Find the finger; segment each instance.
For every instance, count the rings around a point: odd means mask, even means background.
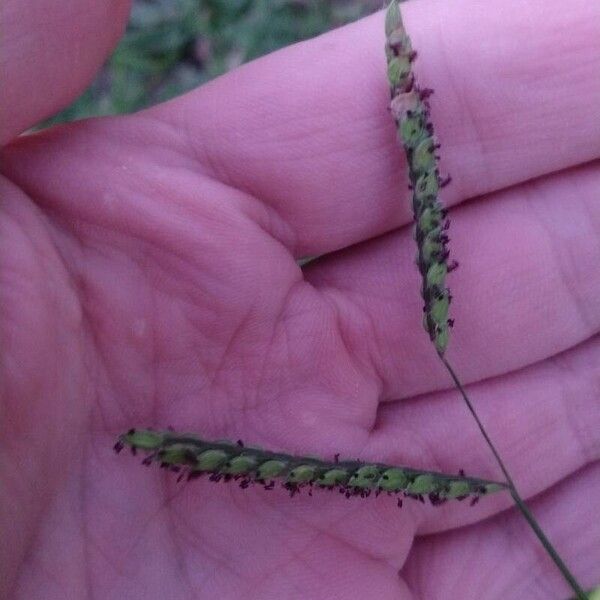
[[[256,61],[196,91],[152,110],[149,115],[168,122],[184,135],[191,153],[207,172],[263,200],[288,227],[283,240],[298,255],[321,254],[373,237],[409,221],[404,157],[395,140],[394,126],[387,110],[389,100],[383,45],[383,17],[381,12],[368,19]],[[422,85],[436,88],[431,100],[433,121],[442,146],[443,170],[452,174],[455,182],[445,190],[445,200],[450,204],[599,157],[600,153],[600,80],[597,76],[600,45],[600,4],[576,0],[566,13],[560,1],[481,3],[471,0],[448,3],[431,0],[402,5],[405,23],[420,56],[414,65]]]
[[[485,427],[512,475],[523,497],[531,497],[548,489],[587,465],[600,459],[600,409],[598,402],[600,387],[596,366],[600,358],[600,336],[550,360],[506,376],[468,386],[467,391]],[[398,402],[382,406],[368,451],[376,455],[392,447],[406,464],[448,473],[457,473],[461,468],[469,475],[493,479],[503,479],[493,457],[457,392],[453,390],[420,398],[412,402]],[[454,502],[423,514],[418,528],[419,534],[430,534],[477,521],[506,508],[512,504],[509,494],[499,493],[483,499],[476,507]]]
[[[0,146],[18,134],[68,105],[88,84],[122,34],[129,10],[130,0],[60,0],[45,0],[32,3],[15,0],[6,0],[2,12],[3,46],[2,51],[0,99]]]
[[[500,515],[491,521],[461,530],[417,540],[403,573],[416,596],[426,598],[446,597],[439,590],[452,590],[452,597],[468,599],[481,597],[481,590],[485,590],[485,597],[491,600],[509,598],[545,599],[573,597],[572,593],[554,564],[528,529],[521,515],[514,510],[508,515]],[[533,502],[531,508],[553,544],[584,588],[590,588],[598,584],[600,553],[600,522],[597,511],[600,491],[600,464],[596,463]]]
[[[474,381],[508,372],[551,356],[583,341],[600,330],[600,278],[597,266],[600,255],[600,204],[596,201],[600,177],[599,165],[593,164],[526,184],[453,210],[450,249],[462,264],[448,280],[453,296],[450,312],[455,322],[447,355],[465,382]],[[409,231],[405,230],[321,260],[306,268],[306,278],[339,307],[340,325],[348,345],[366,362],[372,364],[382,381],[384,398],[408,397],[449,386],[450,382],[421,326],[420,280],[413,262],[415,244]]]

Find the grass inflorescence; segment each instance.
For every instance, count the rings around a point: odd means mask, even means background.
[[[138,450],[147,453],[142,461],[146,466],[156,462],[163,468],[179,473],[180,479],[192,479],[205,476],[211,481],[237,481],[242,489],[256,483],[268,490],[273,489],[277,480],[292,496],[306,488],[312,496],[312,488],[338,491],[348,497],[367,497],[372,493],[378,496],[381,492],[398,495],[398,505],[402,506],[403,496],[424,502],[427,497],[432,505],[440,505],[449,500],[463,500],[470,497],[473,505],[483,496],[498,491],[506,490],[506,484],[467,476],[462,473],[452,475],[378,463],[366,463],[355,460],[340,460],[337,454],[332,461],[271,451],[237,442],[205,440],[193,434],[145,429],[132,429],[120,436],[114,450],[120,452],[126,445],[135,454]]]
[[[421,293],[424,301],[424,326],[440,355],[444,354],[448,343],[449,329],[454,322],[448,316],[451,294],[445,283],[447,273],[456,267],[456,262],[449,262],[448,239],[447,231],[449,224],[446,211],[439,198],[439,190],[450,181],[450,177],[442,178],[439,172],[436,151],[439,147],[430,118],[430,107],[427,99],[432,93],[431,89],[419,87],[410,64],[417,56],[403,27],[398,4],[394,2],[390,5],[386,17],[386,53],[388,66],[387,70],[391,93],[390,109],[396,123],[398,139],[406,151],[418,253],[416,261],[422,277]]]
[[[529,508],[520,495],[509,472],[473,406],[458,376],[444,355],[448,343],[449,329],[454,322],[447,317],[451,296],[445,284],[446,275],[457,264],[448,262],[448,223],[445,210],[438,196],[439,189],[449,182],[449,178],[442,180],[439,173],[436,152],[439,146],[435,138],[427,100],[433,90],[419,88],[412,70],[412,63],[416,56],[403,24],[398,0],[392,0],[388,7],[385,20],[387,72],[391,93],[391,111],[395,121],[399,140],[406,152],[415,224],[415,233],[418,249],[417,263],[422,276],[421,294],[424,300],[424,325],[439,355],[506,479],[506,485],[517,507],[579,600],[586,600],[587,596],[543,531]]]

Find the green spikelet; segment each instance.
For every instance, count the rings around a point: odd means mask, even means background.
[[[309,456],[296,456],[245,445],[240,441],[234,443],[224,440],[206,441],[193,434],[180,434],[175,432],[132,429],[120,436],[115,446],[118,453],[127,445],[135,454],[138,450],[147,453],[142,464],[159,463],[161,467],[178,472],[189,479],[205,475],[212,481],[238,481],[243,489],[253,482],[272,490],[276,479],[293,495],[305,488],[336,489],[348,496],[368,497],[371,493],[401,494],[422,501],[427,496],[432,504],[437,505],[452,499],[463,499],[470,496],[473,504],[482,496],[506,489],[502,483],[458,475],[447,475],[440,473],[378,463],[364,463],[357,461],[324,460]]]
[[[438,191],[449,179],[442,180],[439,174],[435,152],[438,147],[429,117],[429,105],[426,99],[432,91],[419,89],[410,65],[416,56],[403,26],[398,3],[394,0],[387,9],[385,26],[387,39],[386,44],[387,70],[391,93],[391,111],[396,123],[398,139],[405,149],[408,163],[410,184],[413,194],[412,202],[415,225],[415,236],[418,247],[417,264],[423,279],[422,292],[424,303],[424,326],[439,354],[443,355],[446,349],[452,320],[448,318],[448,307],[452,297],[445,284],[446,274],[457,265],[448,263],[447,237],[446,232],[448,225],[445,211],[438,197]]]

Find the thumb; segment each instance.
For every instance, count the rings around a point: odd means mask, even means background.
[[[130,0],[39,0],[33,3],[20,0],[4,0],[0,13],[3,46],[0,61],[0,146],[15,136],[66,106],[85,89],[109,53],[122,35],[130,7]]]

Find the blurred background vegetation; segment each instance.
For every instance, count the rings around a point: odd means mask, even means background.
[[[245,62],[295,42],[313,37],[328,30],[353,21],[382,7],[382,0],[134,0],[127,31],[116,50],[90,87],[69,107],[44,124],[46,125],[93,116],[131,112],[176,96]]]

